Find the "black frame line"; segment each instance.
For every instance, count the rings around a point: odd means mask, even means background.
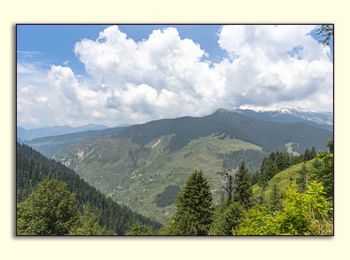
[[[15,152],[15,172],[16,174],[14,187],[15,199],[14,208],[16,221],[14,224],[15,234],[15,238],[21,239],[24,238],[41,238],[46,237],[62,239],[69,238],[90,238],[88,237],[109,238],[147,238],[155,239],[159,238],[166,239],[187,238],[191,239],[195,238],[204,239],[219,239],[223,238],[227,239],[242,238],[250,239],[257,238],[268,238],[275,239],[281,238],[285,239],[292,238],[304,239],[321,238],[319,239],[327,238],[331,238],[335,237],[335,170],[335,166],[333,162],[333,188],[334,194],[333,205],[333,233],[330,235],[241,235],[227,236],[223,235],[203,236],[193,236],[177,235],[173,236],[169,235],[149,235],[151,236],[143,235],[66,235],[62,236],[46,235],[18,235],[17,230],[17,166],[17,115],[17,93],[18,77],[17,68],[18,56],[17,52],[18,42],[18,26],[29,25],[49,25],[53,26],[58,25],[125,25],[203,25],[275,25],[333,25],[333,35],[332,39],[333,49],[333,56],[332,60],[333,64],[333,93],[332,97],[333,105],[333,143],[334,147],[333,156],[333,161],[335,161],[335,124],[335,23],[320,22],[312,23],[214,23],[162,23],[109,23],[111,22],[103,23],[28,23],[24,22],[15,24],[15,62],[14,66],[15,66],[14,72],[16,73],[14,83],[15,81],[15,108],[14,110],[16,114],[14,146],[16,147]]]

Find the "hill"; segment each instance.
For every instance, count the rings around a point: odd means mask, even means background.
[[[264,199],[267,200],[269,199],[272,192],[274,186],[276,185],[280,191],[284,191],[291,185],[296,183],[296,179],[300,176],[300,172],[304,164],[309,175],[314,169],[313,163],[318,159],[314,159],[312,160],[311,160],[294,165],[278,173],[273,177],[268,182],[267,186],[264,188],[256,184],[253,187],[253,194],[256,198],[259,195],[263,195]]]
[[[77,199],[80,206],[87,202],[101,211],[100,224],[115,232],[117,235],[123,235],[130,226],[136,223],[141,223],[151,226],[154,231],[160,228],[161,225],[157,222],[152,220],[132,211],[126,206],[120,205],[111,199],[106,197],[100,192],[80,178],[73,170],[67,168],[60,163],[53,160],[50,160],[31,148],[25,145],[17,143],[17,161],[16,166],[17,198],[17,202],[19,202],[26,198],[39,182],[45,179],[55,179],[66,182],[70,191],[76,193]]]

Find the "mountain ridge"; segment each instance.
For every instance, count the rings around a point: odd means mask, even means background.
[[[110,128],[104,125],[90,124],[89,124],[77,127],[73,127],[66,125],[59,126],[45,127],[27,129],[23,127],[18,126],[17,129],[17,138],[21,139],[23,141],[29,141],[38,138],[61,135],[66,134],[75,133],[84,131],[97,130],[102,130],[108,128]]]

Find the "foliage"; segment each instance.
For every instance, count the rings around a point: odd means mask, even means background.
[[[322,37],[323,38],[319,41],[324,45],[330,45],[334,35],[334,30],[333,25],[321,25],[316,29],[316,33]]]
[[[223,208],[218,208],[215,213],[214,216],[214,220],[212,226],[211,225],[210,235],[232,235],[233,230],[235,230],[241,222],[244,213],[244,209],[239,203],[235,202],[234,202],[232,203],[231,203],[227,206]]]
[[[27,199],[18,204],[17,211],[17,226],[18,234],[23,235],[65,235],[78,223],[78,209],[75,194],[69,192],[65,183],[57,180],[43,180],[29,196]]]
[[[322,152],[318,154],[318,159],[321,163],[316,165],[318,166],[313,172],[311,179],[315,180],[321,183],[325,187],[324,189],[327,197],[332,198],[333,198],[334,194],[334,179],[333,175],[334,169],[334,165],[333,154],[329,153]]]
[[[265,207],[256,207],[258,208],[253,208],[248,211],[245,215],[241,225],[237,229],[235,233],[237,235],[274,235],[278,234],[278,227],[275,216],[270,213]]]
[[[82,213],[79,218],[77,225],[70,230],[69,234],[72,235],[113,235],[113,232],[105,230],[99,223],[100,214],[99,210],[93,207],[89,204],[84,204],[82,209]]]
[[[136,224],[135,224],[131,226],[127,232],[126,235],[137,236],[147,236],[152,235],[152,231],[151,228],[146,225]]]
[[[277,218],[281,235],[282,234],[303,235],[323,235],[332,234],[332,224],[330,220],[332,209],[330,202],[326,199],[322,184],[313,181],[309,183],[306,193],[299,193],[294,189],[290,189],[287,193],[282,212],[278,214]]]
[[[210,188],[206,179],[201,171],[194,171],[188,180],[183,190],[179,196],[176,204],[177,208],[170,231],[175,235],[207,235],[213,220],[213,214],[214,210]]]
[[[247,169],[246,168],[244,162],[242,161],[240,166],[238,170],[235,175],[235,183],[234,188],[233,199],[234,201],[239,203],[240,204],[245,208],[247,208],[251,206],[252,202],[252,188],[250,176]]]
[[[311,180],[305,193],[299,193],[295,187],[291,187],[286,193],[286,198],[283,203],[283,208],[272,215],[266,208],[260,207],[253,208],[248,211],[242,223],[238,228],[236,234],[243,235],[330,235],[333,233],[332,216],[333,210],[329,201],[325,198],[322,184],[312,181]]]

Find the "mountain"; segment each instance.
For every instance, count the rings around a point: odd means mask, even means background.
[[[67,149],[68,147],[87,139],[99,136],[107,136],[122,131],[128,127],[116,127],[114,128],[109,128],[101,130],[93,130],[74,133],[61,135],[44,137],[38,138],[24,142],[46,156],[50,157],[58,153],[64,149]],[[23,142],[22,140],[18,142]]]
[[[256,109],[237,109],[233,111],[244,114],[257,119],[271,121],[275,122],[294,123],[303,123],[310,124],[314,126],[333,131],[333,113],[320,113],[311,111],[304,109],[289,107],[281,107],[280,109],[274,110],[269,111]]]
[[[25,141],[34,140],[32,139],[39,138],[49,136],[54,136],[66,134],[79,132],[93,130],[100,130],[108,128],[107,126],[101,125],[90,124],[82,126],[78,127],[62,126],[57,126],[40,128],[30,129],[26,129],[22,127],[17,127],[17,138],[22,140]]]
[[[259,168],[264,157],[273,151],[288,151],[292,153],[301,152],[313,146],[318,150],[322,149],[326,150],[326,141],[332,138],[332,132],[309,123],[301,122],[286,123],[259,119],[238,112],[219,109],[213,114],[202,117],[184,117],[173,119],[165,119],[153,121],[143,124],[131,126],[115,134],[90,138],[74,144],[58,153],[54,157],[77,172],[87,182],[115,200],[137,210],[144,215],[158,220],[163,223],[174,213],[174,204],[179,191],[193,170],[202,170],[210,183],[216,201],[219,201],[221,194],[221,180],[216,173],[223,170],[234,170],[241,160],[246,161],[250,171],[254,172]]]
[[[148,225],[155,231],[161,227],[159,223],[134,212],[127,207],[119,204],[107,197],[83,180],[72,170],[67,168],[60,163],[56,161],[48,159],[38,152],[26,145],[17,143],[16,179],[17,185],[17,202],[21,201],[27,197],[34,190],[38,183],[45,179],[56,179],[67,183],[68,189],[76,194],[77,200],[80,207],[84,204],[87,203],[100,210],[101,214],[100,219],[100,224],[119,235],[123,235],[130,226],[136,223],[140,223]]]

